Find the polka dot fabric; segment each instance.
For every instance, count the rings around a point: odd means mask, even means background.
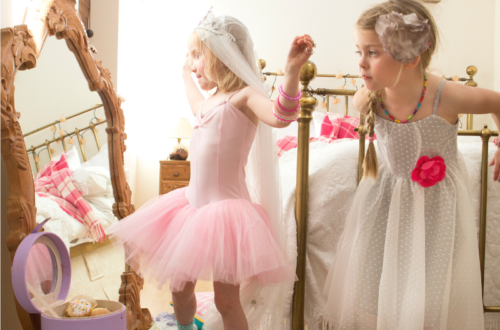
[[[478,246],[467,172],[464,162],[457,150],[457,135],[458,125],[451,125],[436,114],[442,83],[435,100],[433,114],[421,120],[404,124],[399,124],[376,117],[377,151],[380,170],[377,180],[365,180],[360,183],[338,247],[338,251],[327,277],[324,292],[327,299],[324,315],[331,329],[340,330],[435,330],[439,329],[470,330],[484,329]],[[430,157],[439,156],[444,158],[447,168],[445,179],[431,187],[423,188],[411,179],[411,173],[420,157],[425,155]]]

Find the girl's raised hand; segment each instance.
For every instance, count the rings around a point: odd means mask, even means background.
[[[497,148],[497,149],[494,156],[489,165],[490,166],[495,166],[494,168],[493,181],[497,181],[500,182],[500,148]]]
[[[189,54],[186,54],[186,59],[183,66],[182,73],[183,71],[183,75],[186,79],[186,77],[190,77],[192,69],[191,71],[191,68],[192,64],[189,57]]]
[[[306,35],[295,37],[293,41],[287,58],[287,62],[285,67],[285,71],[290,70],[296,71],[301,69],[301,68],[307,61],[313,53],[313,49],[316,45],[310,35],[304,34]]]

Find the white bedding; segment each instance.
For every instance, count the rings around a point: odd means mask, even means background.
[[[357,185],[358,151],[358,140],[341,141],[329,144],[321,142],[310,143],[309,180],[309,200],[306,277],[306,320],[309,330],[320,329],[322,309],[325,303],[322,293],[327,273],[334,257],[337,243],[344,226],[344,222],[352,202]],[[489,174],[487,216],[487,235],[485,285],[484,303],[488,306],[500,306],[500,227],[500,203],[496,202],[500,197],[500,183],[492,183],[493,168],[489,167]],[[475,219],[479,224],[481,141],[479,137],[459,137],[459,150],[464,156],[472,183],[474,209],[477,210]],[[295,225],[295,191],[296,163],[297,149],[292,149],[283,155],[280,161],[285,219],[289,227]],[[487,314],[486,319],[488,324],[487,329],[500,329],[500,316]],[[489,159],[491,159],[496,149],[491,143]]]
[[[78,153],[75,147],[69,150],[66,154],[68,164],[72,172],[72,178],[75,185],[82,194],[83,198],[87,201],[105,231],[112,224],[118,220],[114,215],[112,211],[114,200],[109,170],[108,151],[107,144],[105,144],[98,153],[88,161],[81,165]],[[79,244],[93,241],[88,236],[88,230],[85,225],[69,215],[61,209],[57,203],[47,198],[39,196],[35,193],[35,200],[37,211],[36,222],[39,223],[50,216],[51,218],[44,226],[45,231],[54,233],[61,237],[68,249]],[[59,156],[55,156],[52,160],[57,160]]]
[[[51,218],[44,226],[45,231],[57,234],[64,242],[68,249],[79,244],[93,241],[88,236],[88,230],[84,225],[74,218],[69,215],[61,209],[57,203],[47,198],[41,197],[35,194],[35,199],[37,210],[36,222],[39,223],[50,216]],[[114,197],[99,197],[101,202],[110,205],[109,212],[101,212],[94,204],[89,202],[89,204],[106,232],[106,230],[110,225],[118,220],[112,213],[112,206],[114,202]]]

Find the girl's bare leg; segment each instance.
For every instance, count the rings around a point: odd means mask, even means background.
[[[193,321],[197,306],[196,298],[194,292],[196,282],[187,282],[183,290],[183,291],[176,292],[172,292],[173,305],[176,318],[179,325],[188,325]]]
[[[215,294],[214,298],[216,307],[221,314],[223,320],[224,330],[248,330],[248,323],[242,307],[240,301],[239,291],[240,287],[229,284],[217,282],[214,282],[214,288]]]

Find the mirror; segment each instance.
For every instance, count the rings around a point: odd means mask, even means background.
[[[57,273],[56,269],[57,265],[54,256],[48,247],[41,243],[36,243],[31,249],[28,255],[26,270],[26,282],[41,296],[46,296],[54,291],[55,285],[57,281]],[[29,292],[30,297],[31,299],[35,298],[33,293]]]
[[[88,285],[77,288],[82,282],[78,274],[85,272],[90,285],[99,285],[104,299],[116,299],[127,306],[127,325],[131,329],[142,323],[142,328],[148,329],[151,323],[149,313],[140,307],[139,294],[142,282],[134,272],[128,270],[120,258],[112,258],[113,263],[105,262],[105,266],[117,267],[116,271],[101,267],[102,249],[114,250],[106,241],[97,244],[76,240],[74,224],[86,233],[90,231],[92,240],[103,241],[104,223],[94,214],[101,212],[107,219],[120,220],[135,211],[131,201],[131,191],[126,181],[123,154],[125,150],[125,121],[120,101],[113,88],[110,73],[99,60],[95,60],[82,23],[78,17],[75,0],[40,0],[31,2],[26,15],[26,24],[2,29],[2,156],[6,166],[9,183],[9,196],[7,218],[10,230],[7,240],[7,247],[13,257],[20,243],[35,227],[44,212],[56,212],[60,219],[44,226],[46,231],[58,231],[68,237],[62,239],[70,249],[72,259],[72,286],[68,296],[90,291]],[[72,160],[80,163],[80,177],[75,180],[75,174],[79,168],[65,172],[73,186],[70,193],[78,191],[90,208],[82,208],[74,203],[67,203],[67,193],[56,185],[51,185],[50,173],[44,173],[46,181],[35,181],[36,163],[45,164],[64,149],[64,143],[69,151],[58,165],[75,166],[69,159],[72,152]],[[48,269],[42,277],[34,280],[41,292],[51,292],[54,281]],[[29,316],[16,301],[17,310],[23,329],[34,329]],[[104,105],[73,122],[61,120],[95,105],[97,103]],[[50,131],[50,125],[27,137],[27,145],[22,135],[56,121],[60,120],[55,130]],[[42,144],[47,141],[47,145],[36,151],[36,157],[28,158],[27,149]],[[46,261],[51,255],[43,247],[38,252]],[[102,149],[92,141],[96,126],[98,131],[95,135],[101,143]],[[49,143],[62,133],[64,141]],[[44,202],[50,207],[41,207]],[[107,286],[112,288],[108,290],[102,288]],[[54,172],[62,169],[52,168]],[[89,141],[82,144],[82,139]]]

